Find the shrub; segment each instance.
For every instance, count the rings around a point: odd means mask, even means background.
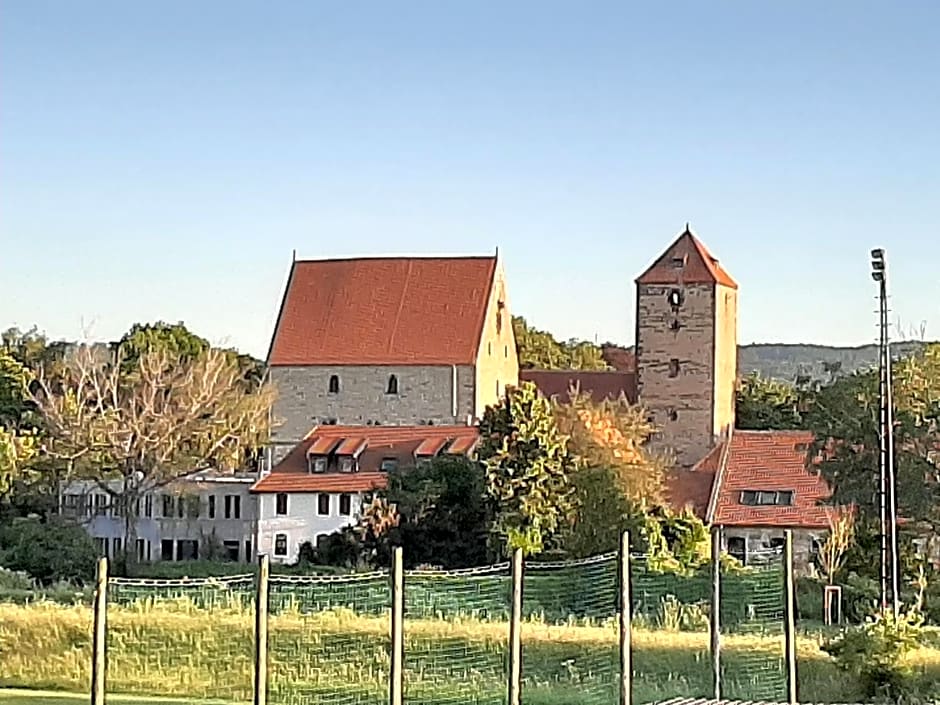
[[[896,701],[909,697],[913,690],[913,671],[908,656],[921,644],[923,619],[920,613],[912,610],[895,617],[892,611],[886,611],[867,619],[864,624],[849,629],[823,645],[822,649],[833,657],[838,667],[858,678],[866,698],[883,698]]]
[[[15,521],[7,535],[7,544],[0,556],[0,563],[13,570],[23,571],[43,585],[62,580],[80,583],[93,579],[95,571],[97,552],[93,541],[83,529],[75,524],[54,520],[45,522],[35,519],[20,519]]]
[[[15,591],[22,590],[31,590],[35,587],[33,579],[27,574],[21,571],[14,571],[0,566],[0,590],[11,590]]]

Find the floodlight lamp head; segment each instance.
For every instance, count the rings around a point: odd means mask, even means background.
[[[872,266],[873,270],[878,271],[884,271],[885,267],[885,263],[884,260],[880,260],[874,259],[876,260],[872,260]]]
[[[878,282],[882,282],[884,279],[883,272],[881,271],[873,271],[872,273],[872,277],[874,281]]]
[[[884,250],[881,248],[876,248],[871,250],[871,256],[873,260],[882,260],[883,262],[884,256]]]

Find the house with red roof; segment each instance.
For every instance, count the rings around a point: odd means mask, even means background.
[[[503,267],[497,252],[496,256],[468,257],[375,257],[293,262],[267,357],[270,378],[279,393],[273,410],[275,425],[271,463],[276,463],[308,435],[309,428],[325,425],[436,425],[472,424],[504,394],[505,386],[518,384],[518,361]]]
[[[415,426],[351,426],[328,425],[314,427],[272,470],[251,487],[251,492],[257,499],[257,551],[267,553],[277,563],[295,563],[301,544],[308,542],[315,547],[327,536],[357,523],[364,504],[371,500],[372,492],[386,487],[388,473],[398,467],[414,466],[437,457],[465,457],[472,453],[480,439],[477,427],[465,425]]]

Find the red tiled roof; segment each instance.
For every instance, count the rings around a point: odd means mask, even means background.
[[[476,358],[497,263],[496,257],[398,258],[368,258],[313,261],[298,261],[293,264],[268,356],[268,363],[273,366],[310,365],[474,364]]]
[[[365,438],[357,436],[350,436],[352,437],[345,438],[337,448],[333,452],[337,455],[347,455],[356,456],[363,451],[367,444],[367,442]]]
[[[601,346],[602,357],[607,364],[615,370],[619,372],[635,372],[636,368],[636,360],[634,350],[613,344],[606,344]]]
[[[479,436],[478,428],[474,426],[348,426],[330,425],[316,427],[275,466],[272,471],[252,486],[252,492],[318,492],[322,491],[353,492],[369,489],[362,484],[375,483],[381,477],[381,484],[374,486],[384,486],[385,473],[378,472],[384,459],[395,458],[402,466],[414,463],[417,450],[431,454],[430,448],[436,453],[448,443],[459,447],[462,454],[469,453]],[[364,444],[358,459],[359,472],[349,473],[330,471],[323,473],[309,473],[307,457],[312,448],[335,447],[334,456],[345,446],[357,447]]]
[[[328,454],[334,450],[334,448],[342,442],[342,438],[323,436],[315,439],[315,440],[309,447],[307,452],[311,455],[324,455]]]
[[[447,438],[427,438],[421,442],[415,450],[415,456],[434,456],[440,451],[443,446],[447,444],[448,440]]]
[[[831,496],[830,488],[818,473],[805,467],[806,447],[814,438],[810,431],[733,431],[723,469],[719,471],[718,489],[712,520],[714,525],[731,526],[797,528],[828,528],[831,509],[820,504]],[[740,503],[741,492],[747,490],[794,491],[793,506],[745,506]]]
[[[478,437],[474,436],[472,437],[468,436],[455,439],[448,448],[446,452],[453,455],[463,455],[468,453],[474,446],[477,443]]]
[[[588,394],[596,401],[607,399],[618,399],[622,392],[631,403],[636,402],[636,373],[612,371],[546,370],[520,369],[520,381],[530,381],[536,386],[541,394],[548,398],[557,397],[562,401],[568,401],[571,386],[578,386],[582,392]]]
[[[737,284],[699,240],[687,228],[648,269],[636,279],[636,284],[667,285],[679,283],[696,284],[718,284],[737,289]],[[673,259],[684,259],[684,265],[680,268],[673,266]]]
[[[704,520],[707,514],[716,475],[718,471],[722,455],[724,444],[718,444],[703,458],[690,469],[675,469],[667,474],[665,479],[666,501],[677,512],[687,507],[691,508],[695,515]]]

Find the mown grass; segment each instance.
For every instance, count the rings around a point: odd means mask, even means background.
[[[254,622],[251,611],[238,606],[202,608],[184,599],[110,606],[108,614],[109,644],[108,693],[246,702],[251,700]],[[388,665],[388,621],[385,615],[365,616],[341,609],[306,614],[290,609],[270,616],[270,703],[363,701],[386,702]],[[409,703],[499,703],[505,701],[507,624],[500,621],[425,618],[406,621],[406,697]],[[87,606],[38,603],[26,605],[0,604],[0,686],[78,692],[88,690],[91,658],[91,611]],[[614,622],[552,625],[530,620],[523,626],[525,697],[527,703],[615,702],[617,693],[618,635]],[[677,696],[706,697],[712,688],[707,633],[636,629],[633,641],[635,701],[641,703]],[[781,637],[756,634],[729,634],[722,639],[726,696],[758,699],[780,681]],[[800,699],[805,702],[850,702],[858,698],[855,682],[838,671],[819,647],[820,638],[805,634],[798,642]],[[940,648],[922,648],[913,658],[923,680],[940,681]]]

